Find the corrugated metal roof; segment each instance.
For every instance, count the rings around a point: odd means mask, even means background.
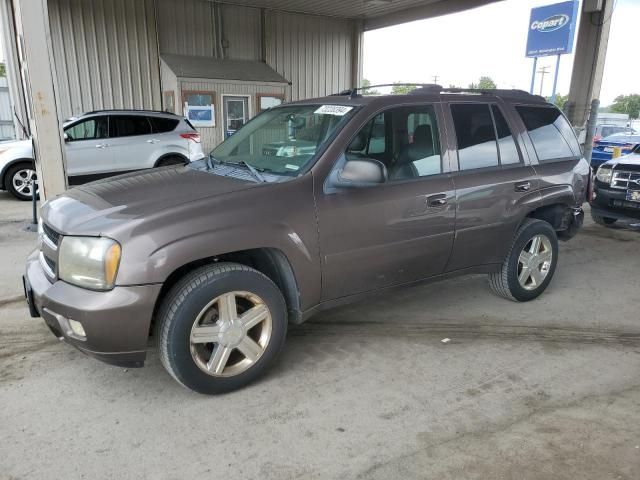
[[[290,12],[321,15],[365,20],[365,29],[369,29],[367,24],[376,25],[373,28],[411,21],[473,8],[500,0],[359,0],[355,1],[335,0],[316,0],[312,2],[307,0],[222,0],[226,3]]]
[[[284,83],[288,83],[288,81],[265,63],[260,61],[244,60],[219,59],[208,57],[182,55],[164,54],[161,57],[167,65],[178,77],[187,78],[201,78],[223,80],[256,81],[265,82]]]

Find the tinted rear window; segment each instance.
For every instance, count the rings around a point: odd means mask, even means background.
[[[140,115],[123,116],[112,116],[110,119],[110,137],[121,137],[151,134],[151,126],[147,117]]]
[[[519,106],[516,108],[522,119],[527,129],[539,160],[542,161],[580,156],[580,148],[571,126],[557,108],[553,107],[541,107]]]
[[[164,133],[173,131],[177,126],[180,120],[176,119],[157,117],[149,117],[149,121],[151,122],[153,133]]]
[[[457,140],[459,165],[460,170],[466,170],[498,166],[498,154],[494,126],[488,104],[452,104],[451,108]]]

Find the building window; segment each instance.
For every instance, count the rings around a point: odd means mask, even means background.
[[[164,111],[172,113],[176,113],[175,108],[175,96],[174,91],[166,91],[163,93],[163,97]]]
[[[215,116],[215,92],[199,91],[183,91],[184,116],[195,126],[206,127],[216,127]]]
[[[257,109],[258,113],[271,108],[281,105],[284,101],[284,96],[281,94],[257,94]]]

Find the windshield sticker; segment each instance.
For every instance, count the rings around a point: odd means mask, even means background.
[[[293,170],[299,170],[300,167],[296,165],[288,164],[286,164],[285,167],[286,169]]]
[[[316,114],[325,114],[330,115],[343,116],[354,108],[350,106],[338,105],[323,105],[314,112]]]

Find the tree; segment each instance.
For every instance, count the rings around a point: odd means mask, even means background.
[[[407,85],[403,85],[402,82],[394,82],[394,87],[393,85],[391,94],[406,94],[414,90],[415,88],[412,84]]]
[[[6,67],[4,63],[0,63],[0,77],[5,77],[6,75]]]
[[[365,90],[362,90],[363,95],[378,95],[379,93],[378,91],[374,89],[370,89],[371,83],[368,79],[363,79],[362,82],[362,88]]]
[[[481,76],[478,83],[471,83],[469,86],[470,89],[493,89],[498,88],[496,84],[490,77],[486,76]]]
[[[559,108],[564,111],[566,104],[568,100],[568,95],[564,95],[557,93],[556,96],[555,105]],[[551,97],[546,98],[548,102],[551,102]]]
[[[620,95],[614,99],[614,103],[610,107],[611,112],[616,113],[624,113],[628,114],[631,119],[635,119],[639,118],[640,114],[640,94],[631,94],[627,95]]]

